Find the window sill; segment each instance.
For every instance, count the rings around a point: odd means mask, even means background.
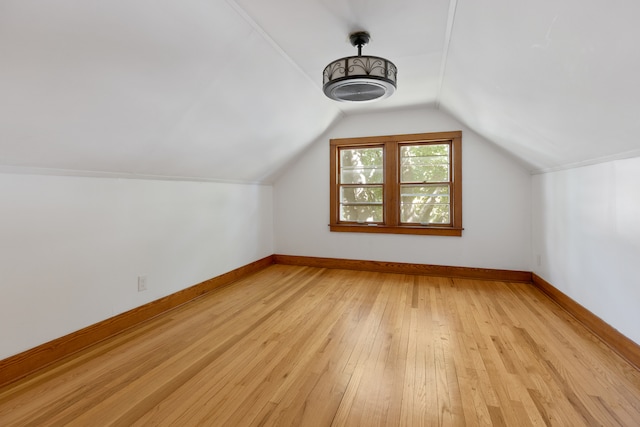
[[[413,226],[394,226],[361,224],[329,224],[330,231],[335,232],[377,233],[394,234],[436,235],[445,236],[462,236],[463,228],[443,227]]]

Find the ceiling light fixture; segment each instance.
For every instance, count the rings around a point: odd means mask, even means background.
[[[330,98],[338,101],[351,102],[362,102],[373,101],[391,96],[395,92],[397,85],[397,68],[392,62],[384,58],[362,55],[362,47],[370,41],[370,34],[366,32],[354,32],[349,37],[352,45],[358,48],[358,56],[345,57],[334,61],[327,65],[323,73],[323,92]]]

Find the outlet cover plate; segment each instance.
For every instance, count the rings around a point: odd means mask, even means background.
[[[147,277],[143,275],[144,276],[138,276],[138,292],[146,291],[147,289]]]

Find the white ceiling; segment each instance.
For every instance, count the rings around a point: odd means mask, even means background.
[[[552,1],[473,0],[181,0],[117,0],[108,2],[93,0],[0,0],[0,170],[32,170],[250,182],[268,182],[271,176],[345,114],[435,104],[524,161],[533,172],[618,156],[640,155],[639,121],[640,30],[635,22],[640,14],[640,2],[612,0],[605,2],[569,0]],[[398,67],[398,91],[391,98],[371,104],[354,105],[331,102],[321,92],[321,76],[324,66],[334,59],[356,53],[348,41],[349,32],[367,29],[373,37],[363,52],[390,58]]]

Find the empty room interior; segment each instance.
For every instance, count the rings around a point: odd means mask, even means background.
[[[609,1],[331,0],[35,1],[0,0],[0,425],[416,426],[421,425],[640,426],[640,46],[640,1]]]

